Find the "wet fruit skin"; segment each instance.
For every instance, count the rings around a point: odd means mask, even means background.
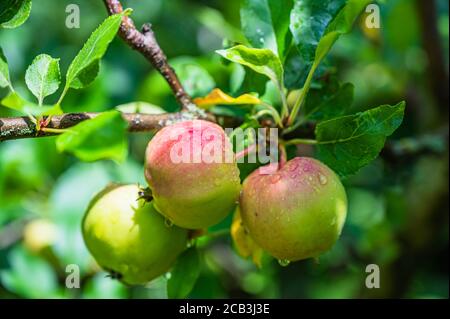
[[[175,226],[168,227],[164,219],[153,207],[152,203],[145,203],[143,199],[138,200],[139,194],[139,189],[137,185],[114,185],[105,189],[93,199],[84,217],[82,225],[83,237],[87,247],[99,265],[114,277],[129,285],[144,284],[168,271],[173,264],[177,256],[187,247],[187,231]]]
[[[239,172],[231,145],[223,129],[214,123],[199,120],[178,123],[164,128],[155,135],[148,145],[146,155],[145,177],[152,192],[156,209],[175,224],[181,227],[191,229],[205,228],[218,223],[232,211],[238,200],[241,186],[240,185]],[[183,161],[173,162],[173,154],[181,155],[180,150],[183,145],[192,148],[191,156],[197,156],[195,163],[194,157],[190,157],[191,161]],[[217,155],[217,162],[205,159],[201,154],[208,155]]]
[[[283,261],[295,261],[317,256],[331,248],[340,235],[347,214],[347,199],[345,190],[337,175],[323,163],[311,158],[298,157],[289,161],[273,175],[261,175],[259,170],[254,171],[244,182],[240,202],[240,206],[243,222],[256,243],[273,256]]]

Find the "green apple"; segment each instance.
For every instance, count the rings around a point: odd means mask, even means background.
[[[82,222],[82,230],[85,243],[90,252],[101,267],[123,282],[131,285],[144,284],[168,271],[178,256],[187,247],[187,230],[167,225],[164,219],[153,207],[152,202],[148,203],[139,198],[140,188],[136,185],[111,185],[97,195],[90,204]]]
[[[336,174],[324,164],[312,158],[298,157],[289,161],[274,174],[264,175],[260,169],[253,172],[244,182],[240,202],[240,207],[243,223],[256,243],[273,256],[284,262],[295,261],[317,256],[330,249],[339,237],[346,218],[347,208],[347,199],[344,187]]]

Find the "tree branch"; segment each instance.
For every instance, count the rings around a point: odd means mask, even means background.
[[[128,123],[130,132],[144,132],[161,129],[163,127],[172,124],[177,121],[193,119],[197,118],[198,116],[189,112],[180,112],[178,113],[170,113],[154,115],[133,113],[123,114],[124,120]],[[0,118],[0,142],[9,140],[50,136],[56,134],[51,132],[38,131],[35,124],[27,117],[14,117],[10,118]],[[50,122],[45,128],[58,129],[66,129],[76,125],[83,121],[93,118],[102,113],[70,113],[52,117]],[[204,119],[214,121],[213,116],[208,116]]]
[[[124,16],[119,30],[119,34],[124,41],[131,47],[144,55],[166,80],[183,110],[187,110],[192,103],[191,97],[186,92],[172,67],[168,63],[167,58],[159,45],[151,28],[151,24],[145,24],[142,29],[142,32],[137,30],[132,19],[128,16]],[[119,0],[103,0],[110,15],[123,12],[123,8]]]
[[[428,57],[428,65],[427,69],[429,85],[438,105],[442,119],[447,119],[449,110],[449,78],[443,52],[443,50],[437,24],[438,19],[437,15],[436,0],[430,0],[426,1],[420,0],[416,0],[416,6],[422,27],[422,37],[423,47]]]

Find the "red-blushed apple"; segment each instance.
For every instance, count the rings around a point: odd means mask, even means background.
[[[82,225],[83,238],[88,249],[99,265],[114,277],[127,284],[134,285],[146,283],[168,271],[175,261],[178,255],[187,247],[188,235],[187,230],[173,226],[166,225],[164,218],[154,209],[152,204],[140,199],[140,188],[136,185],[111,185],[97,195],[91,202],[84,217]]]
[[[194,120],[177,123],[164,128],[157,133],[149,143],[146,152],[145,176],[152,193],[155,208],[170,221],[181,227],[191,229],[205,228],[218,223],[232,212],[238,200],[241,187],[238,168],[231,144],[223,129],[216,124],[201,120]]]
[[[346,218],[347,208],[347,199],[344,187],[336,174],[324,164],[313,158],[297,157],[284,164],[276,173],[264,176],[259,168],[244,180],[240,201],[240,207],[243,223],[256,243],[273,256],[284,262],[295,261],[317,256],[330,249],[339,237]]]

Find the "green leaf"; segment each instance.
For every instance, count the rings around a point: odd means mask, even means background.
[[[370,0],[338,0],[334,1],[330,0],[320,1],[307,0],[303,1],[299,0],[295,0],[295,6],[292,12],[291,19],[291,30],[304,64],[308,65],[309,71],[303,86],[302,94],[293,108],[288,120],[288,124],[292,125],[297,116],[298,112],[304,101],[313,80],[315,72],[340,35],[349,32],[356,18],[366,5],[370,3]]]
[[[322,1],[306,0],[295,0],[295,5],[292,11],[290,28],[299,52],[300,56],[310,73],[314,73],[316,69],[327,54],[340,35],[350,32],[352,25],[364,7],[372,1],[368,0],[326,0]]]
[[[83,298],[90,299],[123,299],[127,298],[127,287],[119,282],[120,281],[111,280],[111,278],[105,277],[104,273],[98,273],[87,282],[84,288],[83,293]]]
[[[401,124],[404,116],[405,102],[401,102],[394,106],[385,105],[363,112],[352,115],[337,118],[319,123],[315,130],[317,142],[317,156],[321,160],[335,171],[342,177],[353,174],[376,158],[383,147],[387,136],[391,135]]]
[[[86,87],[92,83],[98,75],[98,74],[100,70],[100,60],[96,60],[79,72],[78,76],[73,80],[71,84],[71,88],[76,89],[82,89]]]
[[[253,69],[245,68],[239,64],[235,64],[235,68],[234,68],[230,78],[230,86],[231,94],[235,95],[239,95],[244,94],[248,92],[256,92],[259,96],[263,96],[265,92],[268,79],[267,77],[252,70]]]
[[[277,41],[278,51],[279,57],[283,60],[290,48],[292,41],[292,35],[289,29],[290,23],[290,14],[293,7],[294,1],[292,0],[268,0],[270,10],[272,19],[272,23]]]
[[[71,128],[66,132],[58,137],[56,143],[57,147],[60,152],[70,152],[79,158],[84,161],[94,161],[104,159],[111,159],[117,162],[122,162],[126,159],[128,148],[128,144],[126,136],[127,124],[123,119],[120,112],[116,111],[110,111],[101,114],[92,119],[84,121]]]
[[[200,272],[200,258],[198,250],[194,247],[192,247],[180,255],[177,260],[171,273],[171,276],[168,281],[167,284],[168,297],[174,299],[186,298],[192,290],[199,276]]]
[[[282,58],[285,56],[285,52],[291,40],[291,35],[289,32],[289,17],[293,4],[293,0],[245,0],[242,5],[240,13],[242,29],[246,37],[252,46],[256,48],[266,48],[271,50]]]
[[[73,88],[78,89],[83,88],[92,83],[98,74],[99,66],[99,61],[105,53],[109,45],[114,38],[119,28],[123,14],[117,14],[109,17],[94,31],[78,54],[74,59],[68,69],[66,79],[66,88]]]
[[[321,1],[313,0],[294,0],[294,7],[291,14],[290,28],[299,52],[302,59],[305,64],[311,65],[315,58],[315,51],[320,40],[324,35],[329,24],[346,2],[345,0],[325,0]]]
[[[256,48],[266,48],[271,50],[276,54],[278,51],[277,43],[274,30],[272,24],[271,13],[267,0],[243,0],[240,12],[242,30],[251,45]]]
[[[133,102],[116,106],[117,110],[123,113],[132,113],[151,114],[162,114],[167,113],[164,109],[158,106],[146,102],[142,102],[138,101],[137,102]]]
[[[249,48],[243,45],[239,45],[229,49],[216,51],[218,54],[231,61],[248,67],[258,73],[265,75],[270,78],[282,93],[284,87],[283,82],[283,67],[278,57],[269,49],[261,49]]]
[[[27,85],[30,90],[36,97],[38,99],[39,105],[41,105],[45,97],[50,95],[57,91],[59,87],[61,76],[59,66],[59,59],[55,59],[50,56],[45,54],[40,54],[42,55],[37,56],[32,63],[28,68],[26,72],[25,79]]]
[[[4,28],[15,28],[23,24],[28,18],[30,14],[32,5],[32,0],[2,0],[2,2],[0,5],[0,26]]]
[[[174,65],[177,74],[183,86],[188,94],[193,97],[200,97],[205,95],[209,93],[216,85],[214,80],[212,76],[200,65],[196,63],[192,62],[187,62]]]
[[[11,86],[9,71],[7,60],[5,56],[1,47],[0,48],[0,87],[4,87]]]
[[[353,103],[354,87],[352,83],[346,83],[341,86],[337,83],[332,83],[322,88],[316,89],[311,89],[306,99],[304,107],[304,118],[310,120],[321,121],[331,119],[345,114]]]
[[[58,290],[58,282],[56,274],[53,270],[49,263],[42,258],[24,249],[22,245],[16,245],[7,256],[10,267],[0,271],[0,278],[2,285],[11,291],[25,298],[56,298],[60,297]]]
[[[24,99],[16,92],[10,92],[6,97],[1,100],[1,104],[6,107],[19,111],[26,115],[40,116],[57,115],[62,114],[63,112],[59,105],[38,105],[32,102],[30,102]]]

